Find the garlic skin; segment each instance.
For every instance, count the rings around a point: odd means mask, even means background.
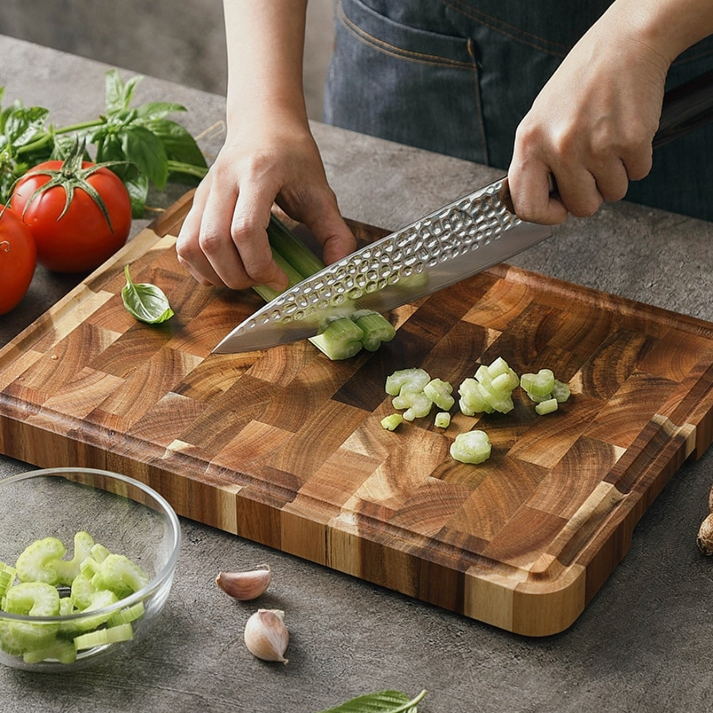
[[[713,514],[711,512],[701,524],[699,530],[696,541],[697,549],[704,555],[709,556],[713,555]]]
[[[284,656],[289,640],[289,634],[284,622],[284,611],[260,609],[247,620],[244,633],[244,641],[249,651],[258,658],[265,661],[275,661],[287,664],[288,660]]]
[[[221,571],[216,578],[216,583],[225,593],[234,598],[241,601],[247,601],[255,599],[263,594],[268,588],[270,584],[272,575],[269,565],[264,565],[254,570],[239,572],[225,572]]]

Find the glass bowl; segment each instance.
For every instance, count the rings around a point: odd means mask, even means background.
[[[179,554],[181,535],[178,517],[167,501],[150,487],[124,475],[88,468],[56,468],[36,470],[0,479],[0,564],[0,597],[0,663],[25,670],[54,672],[79,668],[134,645],[148,634],[163,608],[170,591]],[[15,570],[21,553],[35,541],[57,537],[67,549],[59,566],[57,549],[50,555],[46,542],[24,557],[21,573],[35,570],[61,572],[59,583],[51,573],[43,584],[31,584],[9,594],[12,588],[22,584]],[[55,613],[56,593],[59,597],[60,613]]]

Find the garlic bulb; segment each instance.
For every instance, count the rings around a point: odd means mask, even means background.
[[[244,601],[255,599],[264,593],[267,589],[271,581],[271,571],[269,565],[263,565],[259,568],[254,570],[241,572],[220,572],[216,579],[217,585],[225,592],[232,597],[239,600]]]
[[[245,627],[244,636],[245,643],[249,651],[256,657],[266,661],[278,661],[284,663],[288,662],[284,655],[289,639],[289,634],[284,622],[284,612],[280,610],[259,609],[248,620]]]

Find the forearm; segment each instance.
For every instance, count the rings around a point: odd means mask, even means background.
[[[261,121],[265,118],[298,120],[307,124],[302,77],[306,8],[307,0],[224,0],[228,69],[227,113],[228,131],[247,122]]]
[[[635,44],[640,44],[643,51],[658,55],[667,68],[679,54],[706,37],[713,34],[713,3],[709,0],[615,0],[599,21],[595,24],[590,32],[606,32],[608,36],[618,42],[623,35]]]

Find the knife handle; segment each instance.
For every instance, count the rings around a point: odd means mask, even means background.
[[[713,119],[713,69],[685,83],[667,91],[664,96],[659,127],[652,141],[653,150],[707,124]],[[504,205],[511,213],[515,213],[507,177],[503,181],[499,196]],[[550,193],[554,193],[556,189],[553,175],[549,174]]]
[[[667,143],[707,124],[713,119],[713,70],[712,70],[670,90],[664,96],[663,104],[659,128],[653,139],[653,145],[655,149]]]

